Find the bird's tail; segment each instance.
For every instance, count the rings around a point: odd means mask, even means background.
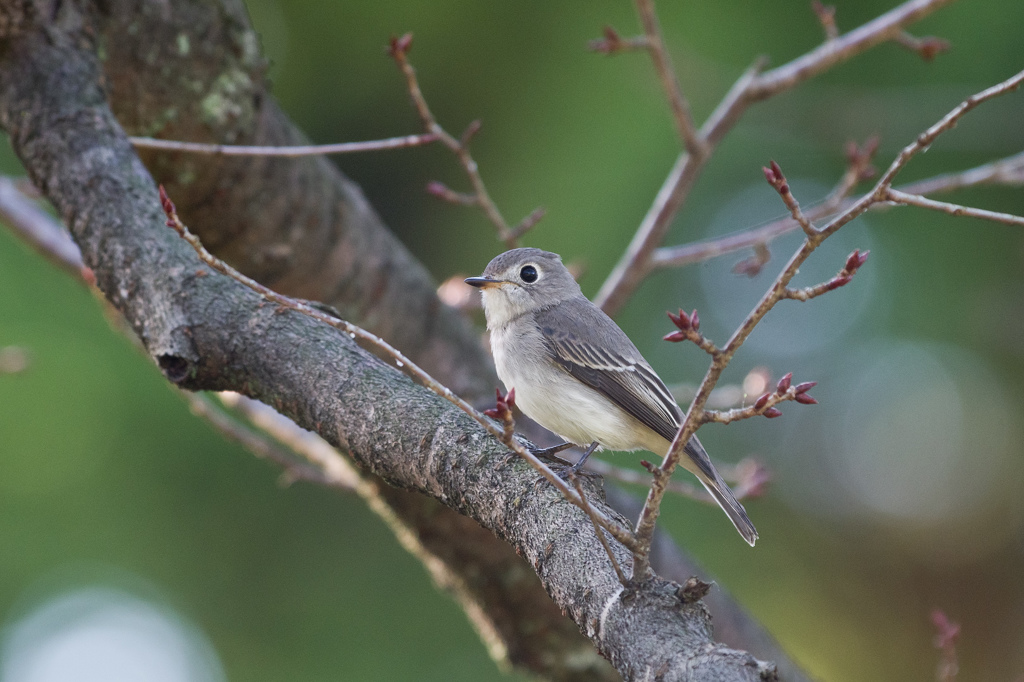
[[[685,449],[692,463],[687,469],[694,473],[709,493],[730,519],[737,530],[749,545],[754,546],[758,537],[758,533],[743,507],[715,468],[699,440],[694,436],[690,440]]]

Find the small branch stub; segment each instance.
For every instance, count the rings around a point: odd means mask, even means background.
[[[606,25],[602,31],[604,38],[592,40],[588,44],[588,49],[592,51],[608,55],[611,55],[626,51],[632,51],[646,49],[649,47],[649,42],[646,36],[637,36],[623,39],[614,27]]]
[[[902,46],[918,54],[924,61],[929,62],[935,59],[935,57],[949,50],[951,46],[947,40],[932,36],[918,38],[907,32],[903,32],[897,37],[896,42]]]
[[[836,8],[832,5],[825,5],[818,0],[814,0],[811,4],[812,9],[821,24],[826,36],[827,40],[833,40],[839,37],[839,31],[836,22]]]
[[[804,214],[798,202],[792,193],[789,184],[778,163],[772,160],[769,167],[762,167],[765,178],[769,183],[780,195],[792,215],[808,237],[817,238],[818,231]]]
[[[691,604],[700,600],[707,595],[713,584],[705,582],[694,576],[688,579],[685,584],[679,587],[676,591],[676,595],[682,604]]]
[[[839,288],[848,284],[859,269],[867,260],[870,251],[862,252],[858,249],[851,253],[847,260],[843,269],[834,277],[827,281],[817,285],[800,289],[786,289],[783,297],[797,300],[806,301]]]

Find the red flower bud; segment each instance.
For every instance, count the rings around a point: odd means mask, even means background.
[[[691,326],[691,321],[689,317],[681,308],[677,316],[670,312],[667,313],[671,321],[681,330],[688,330]]]
[[[790,388],[792,377],[792,371],[783,376],[779,381],[777,385],[777,393],[780,395],[786,392]]]
[[[782,412],[776,407],[771,407],[763,413],[763,416],[770,419],[775,418],[782,416]]]
[[[681,331],[674,331],[664,336],[663,340],[675,343],[683,341],[687,338],[685,334]]]
[[[762,409],[768,401],[771,394],[765,393],[757,399],[757,400],[754,404],[754,409],[758,410]]]
[[[699,330],[700,320],[696,309],[694,309],[690,316],[691,325],[694,330]]]
[[[841,287],[847,284],[851,281],[852,277],[849,275],[842,275],[836,277],[829,281],[826,288],[830,291]]]
[[[794,400],[799,403],[809,405],[818,404],[818,401],[806,393],[800,393],[794,396]]]
[[[797,395],[805,393],[812,388],[817,385],[817,382],[804,382],[797,385],[794,390]]]

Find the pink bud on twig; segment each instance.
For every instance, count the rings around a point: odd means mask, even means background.
[[[668,334],[663,337],[663,340],[675,343],[683,341],[687,338],[685,334],[681,331],[677,330]]]
[[[754,409],[759,410],[763,408],[771,397],[771,393],[766,393],[761,395],[754,404]]]
[[[389,42],[388,52],[391,57],[396,59],[400,57],[404,57],[408,52],[411,47],[413,38],[413,34],[409,32],[400,37],[392,37]]]
[[[858,249],[851,253],[846,262],[845,269],[848,273],[853,274],[862,266],[863,266],[867,259],[870,251],[866,251],[862,253]]]
[[[808,394],[806,393],[799,393],[794,396],[794,400],[799,403],[809,405],[818,404],[818,401]]]
[[[777,385],[777,393],[780,395],[784,394],[789,388],[791,384],[792,376],[792,372],[789,372],[780,379]]]
[[[797,395],[805,393],[812,388],[818,384],[815,380],[811,382],[804,382],[799,384],[794,387],[794,391]]]
[[[691,318],[680,308],[677,316],[670,312],[666,312],[672,322],[681,330],[687,330],[691,328]]]
[[[167,193],[163,185],[161,184],[158,189],[162,207],[168,218],[170,218],[177,212],[174,204]]]
[[[852,277],[848,275],[841,275],[834,278],[828,282],[826,289],[830,291],[841,287],[846,285],[851,281]]]
[[[782,412],[776,407],[771,407],[764,412],[763,416],[770,419],[780,417],[782,416]]]

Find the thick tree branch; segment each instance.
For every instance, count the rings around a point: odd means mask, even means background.
[[[306,317],[279,312],[233,280],[206,272],[191,252],[163,227],[153,183],[106,106],[95,58],[82,48],[83,34],[72,32],[82,23],[75,7],[65,2],[45,32],[32,24],[7,25],[6,48],[0,72],[0,119],[36,185],[53,201],[82,250],[84,262],[95,272],[97,285],[126,318],[169,380],[187,389],[237,390],[265,401],[349,451],[361,466],[400,486],[417,488],[506,538],[534,567],[548,592],[629,680],[664,671],[663,679],[682,679],[682,675],[715,674],[733,679],[764,679],[772,670],[745,654],[711,643],[707,612],[700,602],[681,602],[674,585],[655,578],[624,594],[590,528],[589,519],[492,438],[486,437],[465,415],[356,346],[350,339]],[[587,490],[591,503],[611,515],[597,490]],[[24,6],[7,1],[8,16],[24,15]],[[629,556],[619,547],[621,561]]]
[[[147,168],[175,201],[183,218],[213,252],[249,276],[288,295],[326,302],[346,318],[389,341],[458,393],[472,400],[489,396],[497,382],[488,355],[464,317],[437,300],[436,284],[421,263],[387,230],[358,187],[323,156],[296,158],[213,156],[150,149],[139,153]],[[112,109],[128,134],[200,143],[267,146],[308,145],[308,141],[269,95],[259,41],[240,0],[209,2],[198,0],[153,1],[112,0],[99,11],[97,25],[107,55],[102,64]]]

